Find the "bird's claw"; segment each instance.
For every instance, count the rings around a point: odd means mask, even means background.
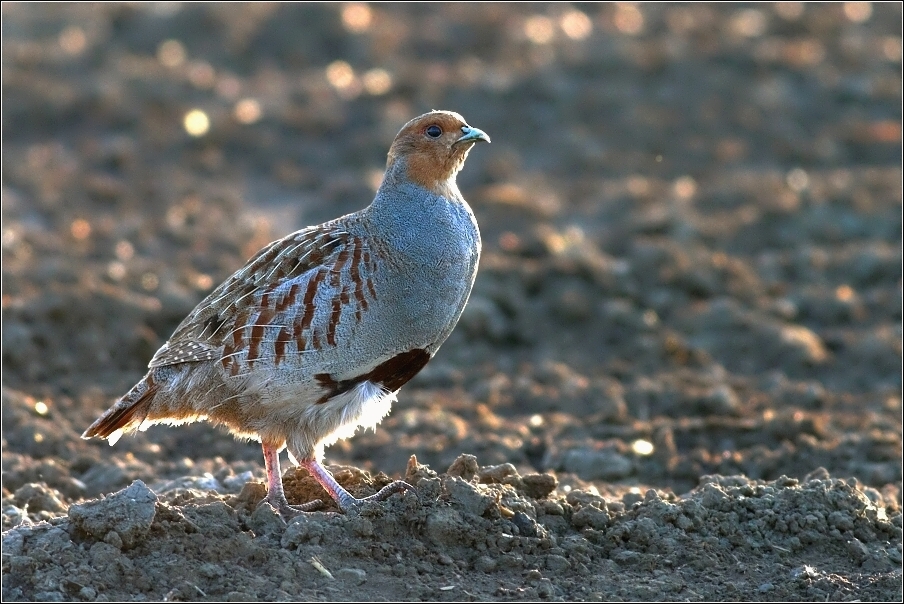
[[[257,507],[268,504],[287,522],[300,515],[312,512],[323,506],[323,502],[319,499],[315,500],[299,505],[292,505],[284,498],[280,500],[278,499],[274,500],[268,496],[261,500]]]
[[[352,496],[348,492],[340,493],[337,502],[340,508],[343,512],[348,513],[356,509],[363,504],[369,502],[379,502],[387,499],[394,494],[398,493],[409,492],[419,498],[415,487],[406,482],[401,480],[397,480],[384,487],[373,495],[359,499]]]

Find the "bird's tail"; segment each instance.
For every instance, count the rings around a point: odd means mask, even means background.
[[[115,444],[124,433],[137,430],[147,416],[158,388],[151,374],[148,374],[125,395],[110,408],[82,434],[82,438],[87,439],[94,437],[104,438],[108,440],[111,445]]]

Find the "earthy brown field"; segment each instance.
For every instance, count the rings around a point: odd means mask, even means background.
[[[775,4],[475,4],[3,4],[2,80],[2,595],[4,601],[275,600],[902,600],[902,296],[901,9],[899,3]],[[194,305],[263,245],[296,229],[363,207],[372,199],[391,139],[405,121],[431,108],[457,110],[494,140],[474,151],[458,181],[484,233],[484,253],[473,296],[456,331],[378,428],[327,449],[327,464],[359,497],[398,477],[419,490],[347,516],[328,508],[285,524],[269,508],[254,509],[264,492],[261,449],[208,426],[156,427],[111,446],[78,435],[142,375],[151,356]],[[310,477],[289,470],[288,498],[295,503],[324,496]]]

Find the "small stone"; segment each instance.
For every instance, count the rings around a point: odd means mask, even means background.
[[[793,579],[814,580],[818,578],[820,573],[815,567],[808,565],[803,565],[792,570],[790,574]]]
[[[717,485],[711,484],[706,484],[703,488],[703,493],[701,501],[704,507],[712,509],[720,509],[726,502],[729,498],[725,491]]]
[[[643,503],[648,504],[652,504],[662,500],[658,493],[653,489],[648,489],[644,495]]]
[[[527,474],[522,479],[524,495],[536,499],[542,499],[546,497],[555,490],[558,484],[556,477],[549,474]]]
[[[593,449],[571,449],[564,453],[561,463],[561,469],[567,472],[573,472],[584,480],[617,480],[631,475],[634,470],[634,465],[631,459],[612,449],[597,450]]]
[[[579,528],[589,527],[596,530],[602,530],[608,527],[610,520],[609,513],[594,506],[584,506],[572,516],[572,524],[575,528]]]
[[[481,467],[477,475],[480,482],[485,484],[502,483],[506,477],[519,475],[513,464],[507,463],[498,465]]]
[[[555,501],[545,500],[538,503],[537,507],[538,513],[554,516],[564,516],[564,509],[561,503]]]
[[[407,464],[405,477],[405,481],[414,486],[417,486],[422,479],[436,479],[438,474],[426,465],[419,463],[415,455],[411,455]]]
[[[497,565],[495,560],[487,556],[479,556],[474,562],[474,568],[477,572],[488,573],[492,572],[496,569]]]
[[[499,567],[506,569],[521,569],[524,565],[524,560],[522,556],[510,553],[507,553],[499,557],[498,562]]]
[[[495,504],[495,498],[491,497],[480,492],[475,485],[460,478],[456,477],[448,477],[444,482],[444,488],[448,494],[450,502],[460,507],[463,512],[478,516],[482,516],[491,506]]]
[[[803,480],[804,484],[811,481],[817,481],[830,480],[831,477],[828,471],[824,467],[820,466],[806,475]]]
[[[623,503],[626,508],[632,508],[634,505],[643,501],[643,496],[638,493],[628,492],[623,495],[622,500]]]
[[[335,572],[335,577],[339,580],[354,585],[360,585],[366,582],[367,578],[367,573],[363,569],[353,568],[341,568]]]
[[[252,513],[249,522],[249,527],[253,530],[256,535],[260,535],[279,534],[285,529],[286,523],[275,509],[271,505],[263,504],[256,507]]]
[[[554,554],[549,554],[546,559],[546,568],[552,571],[557,572],[568,570],[571,566],[566,557]]]
[[[865,544],[855,537],[854,539],[849,540],[846,544],[848,550],[855,559],[856,560],[861,563],[869,557],[869,551]]]
[[[446,473],[450,476],[459,477],[466,481],[471,481],[479,469],[476,456],[468,454],[462,454],[451,464]]]
[[[555,588],[551,580],[547,578],[542,578],[544,579],[540,579],[539,583],[536,588],[537,594],[540,598],[547,599],[552,599],[555,595]]]
[[[248,481],[242,487],[240,492],[230,504],[236,509],[243,508],[253,510],[260,504],[267,494],[267,488],[262,482],[252,481]]]
[[[517,511],[512,518],[512,521],[518,529],[520,535],[527,537],[536,537],[538,534],[537,523],[524,512]]]
[[[606,500],[599,495],[585,491],[576,489],[569,492],[566,496],[566,502],[571,505],[576,507],[580,506],[580,507],[592,505],[604,510],[608,509],[609,505]]]

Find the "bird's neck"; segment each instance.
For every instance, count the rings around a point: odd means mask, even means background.
[[[452,201],[464,201],[456,183],[457,168],[446,174],[440,175],[435,169],[427,170],[422,168],[417,162],[413,162],[408,158],[393,158],[389,163],[380,189],[395,189],[408,185],[413,184],[430,193]]]
[[[459,191],[454,175],[446,180],[433,183],[431,188],[408,178],[405,166],[396,162],[389,166],[379,189],[372,203],[364,212],[364,220],[397,233],[404,232],[413,237],[424,237],[425,232],[434,237],[437,232],[444,229],[461,230],[469,232],[476,229],[473,213]]]

